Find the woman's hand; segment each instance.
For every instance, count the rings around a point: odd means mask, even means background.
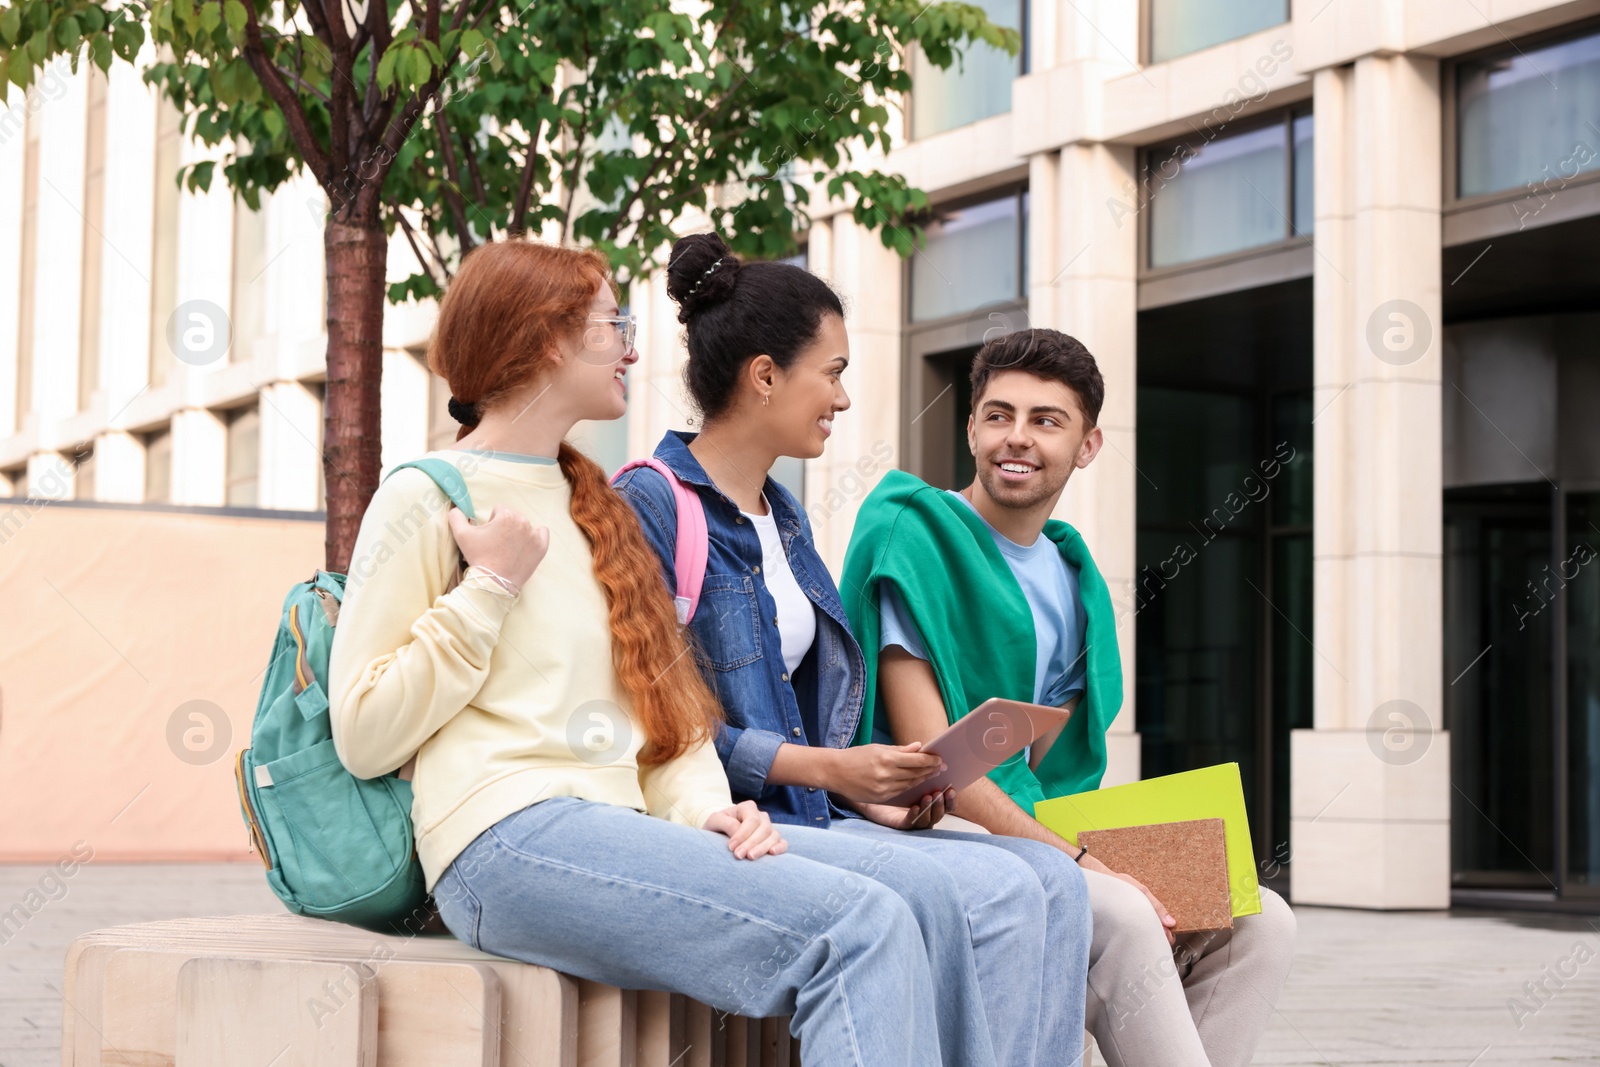
[[[906,807],[891,805],[853,802],[854,809],[874,823],[898,830],[920,830],[933,828],[944,816],[954,812],[956,791],[952,786],[943,790],[926,795],[916,804]]]
[[[1113,871],[1091,854],[1084,857],[1080,866],[1106,874],[1130,884],[1143,894],[1154,909],[1161,923],[1169,944],[1175,944],[1175,936],[1172,931],[1177,922],[1162,904],[1144,884],[1131,876]]]
[[[921,741],[902,746],[872,744],[832,750],[835,766],[825,787],[858,803],[884,803],[946,768],[944,762],[937,754],[921,752]]]
[[[520,590],[545,556],[549,546],[550,533],[547,527],[534,528],[527,518],[513,509],[495,505],[486,517],[480,517],[474,525],[459,509],[452,508],[448,514],[449,526],[463,557],[469,566],[482,567],[508,580]]]
[[[712,814],[702,828],[728,836],[730,849],[738,859],[754,859],[764,855],[779,855],[786,851],[787,844],[766,813],[760,810],[753,801],[746,800],[734,806]]]

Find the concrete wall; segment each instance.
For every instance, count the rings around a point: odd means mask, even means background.
[[[83,839],[104,859],[250,859],[233,781],[233,756],[247,744],[261,677],[270,654],[283,599],[291,583],[308,578],[322,560],[322,522],[5,500],[0,508],[0,861],[53,861]]]

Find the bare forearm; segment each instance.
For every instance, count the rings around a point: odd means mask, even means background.
[[[1076,857],[1079,852],[1077,848],[1027,814],[1002,789],[985,776],[958,794],[958,806],[961,816],[979,824],[993,833],[1039,841],[1048,844]]]
[[[826,789],[832,788],[837,772],[838,751],[829,748],[785,743],[779,746],[768,773],[767,782],[773,785],[792,785]]]

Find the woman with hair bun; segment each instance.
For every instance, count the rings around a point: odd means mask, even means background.
[[[967,1012],[985,1021],[997,1061],[1002,1065],[1076,1064],[1083,1050],[1084,988],[1091,930],[1084,882],[1071,863],[1040,873],[1018,853],[1031,843],[930,830],[953,805],[954,792],[930,793],[908,808],[884,803],[942,769],[940,759],[915,745],[851,745],[862,713],[865,668],[835,584],[815,547],[809,522],[794,497],[768,475],[778,457],[820,457],[838,416],[851,405],[841,380],[851,358],[841,301],[825,282],[800,267],[772,262],[741,264],[718,235],[705,232],[678,240],[668,261],[667,288],[687,332],[686,386],[704,421],[699,434],[669,432],[653,455],[701,498],[708,528],[708,564],[697,610],[690,623],[702,673],[722,705],[715,743],[736,798],[757,803],[784,830],[791,854],[847,870],[870,870],[874,879],[910,900],[933,884],[958,898],[962,914],[947,927],[922,927],[931,953],[972,954],[978,979],[979,1008],[963,1008],[960,989],[938,990],[941,1036]],[[661,472],[640,466],[620,476],[615,485],[637,513],[673,593],[677,529],[673,486]],[[965,980],[962,970],[935,959],[935,982]]]
[[[484,245],[467,256],[441,304],[428,362],[451,386],[451,412],[464,423],[455,446],[429,454],[459,468],[480,518],[472,523],[418,470],[402,469],[380,485],[364,518],[331,656],[329,698],[335,748],[350,772],[366,778],[389,773],[415,757],[413,809],[417,854],[446,926],[472,947],[625,988],[677,990],[724,1011],[756,1016],[790,1014],[806,1065],[994,1063],[986,1044],[943,1048],[933,1009],[933,981],[916,916],[903,898],[863,876],[788,854],[782,835],[753,802],[735,803],[711,742],[721,720],[717,703],[691,662],[640,527],[597,466],[563,440],[577,420],[618,418],[624,411],[634,323],[620,312],[604,259],[595,253],[514,240]],[[455,585],[458,552],[467,569]]]

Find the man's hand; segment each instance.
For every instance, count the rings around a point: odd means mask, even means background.
[[[1153,893],[1141,882],[1129,875],[1120,873],[1111,869],[1091,854],[1084,855],[1080,863],[1081,867],[1114,877],[1133,886],[1143,894],[1154,909],[1163,927],[1164,932],[1170,945],[1175,944],[1175,936],[1173,932],[1176,921]]]
[[[956,791],[951,786],[941,791],[928,794],[917,803],[908,807],[860,802],[852,802],[853,808],[872,822],[897,830],[920,830],[933,828],[946,814],[954,814]]]

